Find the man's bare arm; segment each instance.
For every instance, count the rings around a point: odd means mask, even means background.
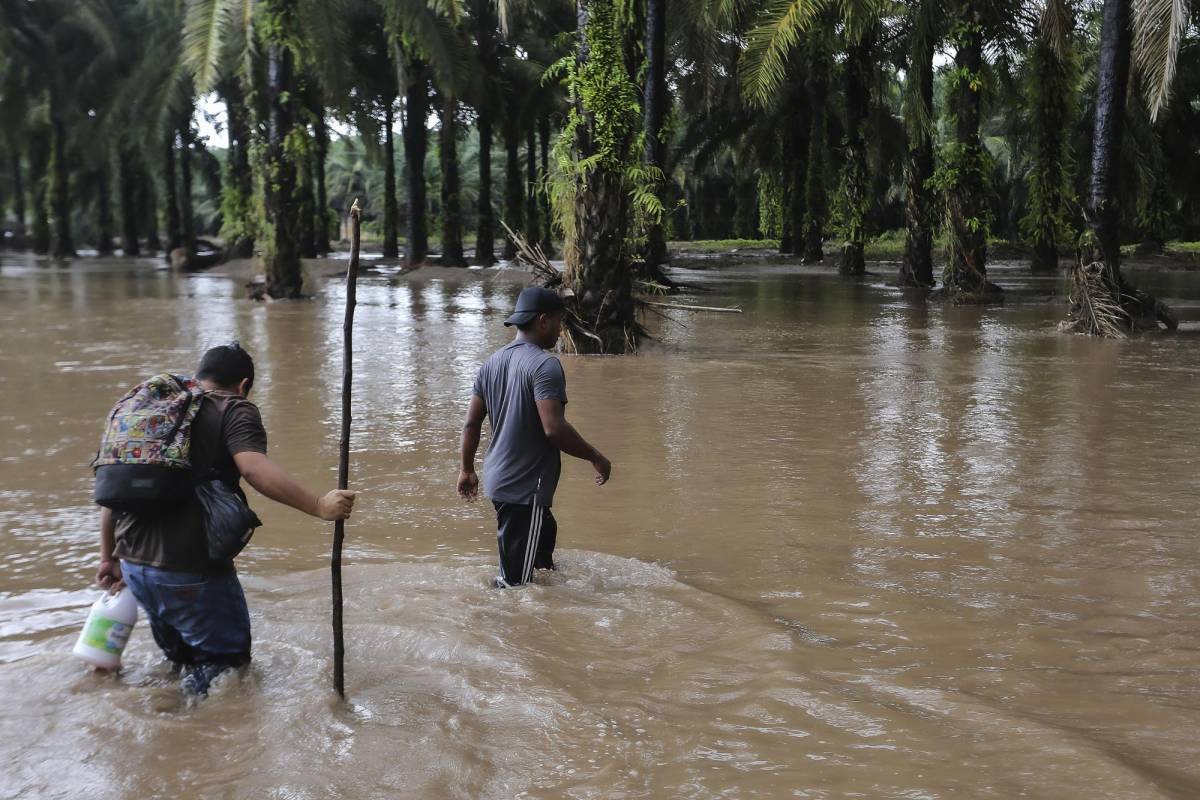
[[[474,468],[474,462],[480,441],[483,422],[486,416],[486,405],[481,397],[474,395],[469,403],[466,420],[462,430],[460,449],[460,472],[457,484],[457,490],[460,496],[473,501],[478,495],[478,477]]]
[[[331,521],[349,517],[353,507],[356,491],[334,490],[320,497],[306,489],[264,454],[255,452],[242,452],[234,455],[234,461],[240,473],[252,487],[268,498],[301,511],[312,516]]]
[[[101,529],[100,544],[100,561],[97,571],[96,579],[99,586],[104,589],[109,590],[121,585],[123,578],[119,562],[113,556],[115,545],[115,529],[116,525],[112,510],[103,506],[100,511],[100,525]]]
[[[556,399],[544,399],[536,402],[545,435],[553,445],[563,452],[591,463],[596,472],[596,483],[601,486],[609,479],[611,472],[611,462],[581,436],[578,432],[565,418],[563,403]]]

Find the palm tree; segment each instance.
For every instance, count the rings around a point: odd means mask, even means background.
[[[184,60],[200,93],[210,91],[223,76],[232,76],[243,83],[245,97],[255,99],[248,107],[252,134],[262,155],[251,163],[257,184],[262,187],[262,251],[267,273],[267,292],[274,297],[298,297],[301,291],[300,244],[315,214],[324,218],[325,209],[304,210],[312,166],[308,156],[311,133],[304,104],[306,59],[325,68],[325,75],[334,74],[344,52],[341,19],[342,4],[301,0],[191,0],[183,28]]]
[[[1082,263],[1076,266],[1076,284],[1086,286],[1085,266],[1089,261],[1100,265],[1099,280],[1090,285],[1105,295],[1109,306],[1118,309],[1119,324],[1098,327],[1082,307],[1077,294],[1071,313],[1074,329],[1090,333],[1115,333],[1144,323],[1147,318],[1173,328],[1178,324],[1168,308],[1158,300],[1133,288],[1124,280],[1120,268],[1120,151],[1132,54],[1137,61],[1152,120],[1167,104],[1182,36],[1189,23],[1183,0],[1104,0],[1093,126],[1093,144],[1087,202],[1087,227],[1081,247]]]
[[[428,148],[427,119],[430,107],[428,67],[422,58],[411,53],[400,53],[404,83],[403,131],[408,225],[406,248],[406,262],[411,265],[423,263],[428,251],[428,233],[425,162]]]
[[[869,182],[865,130],[870,109],[870,89],[877,24],[870,22],[862,25],[846,24],[847,58],[843,73],[845,83],[844,92],[846,113],[844,159],[838,197],[838,214],[845,237],[839,272],[844,275],[856,276],[866,273],[864,256],[866,219],[869,203]]]
[[[951,88],[951,118],[954,138],[945,150],[943,188],[948,214],[950,250],[944,273],[944,286],[947,298],[955,304],[976,304],[997,300],[1000,289],[987,281],[986,254],[989,212],[986,200],[988,165],[987,156],[980,139],[981,105],[984,86],[983,59],[986,24],[983,8],[969,0],[957,0],[952,10],[954,25],[952,40],[955,47],[954,70]]]
[[[792,0],[768,5],[760,11],[756,24],[749,34],[742,62],[742,84],[748,100],[761,107],[776,101],[786,82],[792,57],[816,22],[825,18],[826,9],[836,12],[847,52],[843,73],[845,104],[845,137],[844,156],[837,196],[837,215],[845,240],[839,272],[848,275],[859,275],[866,269],[863,257],[870,185],[865,135],[870,98],[869,92],[880,19],[892,11],[887,4],[878,0],[861,0],[836,4]],[[809,104],[814,119],[823,129],[809,131],[809,147],[823,147],[825,98],[812,96]],[[810,252],[807,240],[820,237],[814,224],[812,232],[806,230],[805,256],[819,261],[823,254],[817,241]],[[822,201],[806,190],[804,199],[814,201],[815,209],[805,205],[814,222],[820,221]],[[824,92],[823,80],[812,75],[808,81]],[[823,162],[809,155],[810,169]]]
[[[654,202],[653,194],[630,183],[633,169],[640,165],[642,154],[635,145],[643,121],[637,104],[638,88],[631,71],[638,68],[639,33],[636,23],[613,4],[599,0],[578,0],[578,47],[568,83],[573,106],[564,135],[571,144],[571,161],[559,165],[570,170],[569,215],[566,219],[566,278],[573,291],[579,318],[594,321],[596,339],[581,337],[573,342],[578,351],[620,353],[635,349],[641,335],[632,294],[632,272],[628,238],[632,194],[636,192],[642,204]]]
[[[441,262],[443,266],[464,267],[466,263],[463,253],[459,168],[457,150],[457,102],[452,92],[444,91],[441,104],[441,125],[439,139],[439,155],[442,172],[442,184],[441,201],[442,207]]]
[[[643,95],[644,108],[645,164],[660,171],[665,164],[666,143],[663,139],[663,128],[669,103],[666,78],[666,46],[667,0],[647,0],[645,41],[646,77]],[[661,222],[649,224],[646,231],[645,261],[650,266],[656,266],[666,262],[668,256],[664,231]]]
[[[933,62],[937,42],[941,37],[941,16],[939,0],[919,0],[909,6],[909,56],[907,64],[904,107],[907,154],[905,165],[905,196],[906,228],[905,249],[898,279],[899,285],[907,287],[932,287],[934,283],[932,254],[934,217],[934,193],[929,185],[935,166],[933,131],[934,106],[933,101],[934,66]]]
[[[483,266],[491,266],[494,262],[495,222],[492,194],[491,156],[498,90],[496,84],[499,74],[498,44],[499,24],[492,7],[492,0],[469,0],[468,7],[474,28],[476,69],[472,70],[471,101],[476,111],[476,128],[479,145],[479,191],[477,203],[477,223],[474,262]]]
[[[1059,232],[1066,227],[1066,207],[1072,182],[1066,168],[1070,161],[1069,131],[1071,124],[1071,106],[1078,78],[1074,50],[1070,40],[1074,24],[1071,11],[1065,0],[1050,0],[1045,6],[1030,50],[1026,72],[1025,94],[1030,112],[1029,129],[1032,140],[1033,162],[1027,178],[1029,198],[1027,215],[1022,219],[1023,233],[1033,246],[1032,270],[1036,272],[1057,271]]]
[[[385,259],[396,259],[399,255],[399,213],[396,184],[395,113],[400,91],[395,54],[385,22],[386,16],[381,5],[373,0],[358,0],[347,8],[347,26],[354,31],[355,46],[349,49],[346,57],[348,70],[352,74],[353,91],[344,93],[338,103],[342,115],[352,121],[362,137],[369,153],[379,158],[383,165],[382,252]]]
[[[44,108],[48,153],[42,143],[31,140],[30,162],[34,170],[34,248],[41,252],[51,247],[55,258],[70,258],[75,254],[71,225],[73,205],[70,176],[74,154],[69,147],[68,124],[87,117],[76,92],[77,79],[97,61],[111,54],[112,42],[108,40],[92,3],[68,3],[63,0],[48,0],[38,3],[6,3],[0,10],[3,14],[4,42],[11,55],[23,67],[10,70],[10,75],[21,83],[10,87],[30,97],[38,97],[40,108],[30,109],[32,116],[41,117]]]
[[[805,174],[804,193],[804,216],[801,230],[795,234],[802,240],[802,261],[808,264],[821,263],[824,259],[825,226],[828,212],[825,167],[827,161],[829,136],[826,115],[828,100],[830,56],[826,51],[820,34],[810,39],[807,86],[807,97],[810,114],[810,127],[807,138],[808,150],[806,157],[808,166]]]
[[[457,92],[462,82],[462,70],[466,60],[458,33],[459,9],[456,3],[443,4],[418,0],[378,0],[385,11],[385,25],[392,47],[392,56],[397,66],[401,93],[404,97],[403,128],[408,228],[405,257],[409,264],[422,263],[428,253],[428,234],[425,161],[428,148],[427,118],[429,114],[431,81]]]

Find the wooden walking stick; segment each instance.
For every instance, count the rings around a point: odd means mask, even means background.
[[[352,338],[353,320],[356,301],[356,287],[359,259],[361,210],[356,198],[350,210],[351,226],[351,250],[346,279],[346,300],[343,330],[343,363],[342,408],[338,488],[344,490],[348,488],[349,453],[349,438],[351,418],[352,354]],[[343,601],[341,570],[341,556],[344,537],[345,520],[336,520],[334,528],[334,536],[331,560],[334,649],[334,686],[340,697],[345,698],[344,677]]]

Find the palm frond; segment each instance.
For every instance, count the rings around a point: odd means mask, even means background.
[[[347,29],[347,3],[343,0],[320,0],[315,2],[302,3],[298,9],[301,24],[306,33],[312,53],[308,68],[317,76],[321,86],[327,95],[340,96],[350,93],[355,75],[348,66],[344,55],[352,45],[350,33]]]
[[[391,0],[382,4],[386,29],[394,47],[398,47],[404,54],[418,58],[429,64],[438,83],[458,90],[469,64],[455,30],[453,20],[423,0]],[[403,58],[396,58],[398,71],[403,72]],[[400,83],[404,86],[405,76],[400,74]]]
[[[1042,35],[1050,45],[1059,59],[1063,60],[1067,58],[1069,53],[1074,26],[1073,16],[1066,0],[1047,0],[1039,19],[1039,29]]]
[[[196,90],[202,94],[211,90],[217,81],[222,56],[228,31],[235,18],[235,0],[188,0],[184,21],[183,36],[183,59],[186,67],[193,75]]]
[[[910,132],[910,138],[915,142],[921,142],[932,135],[934,121],[931,113],[933,99],[929,92],[930,87],[921,80],[922,75],[928,75],[944,26],[944,17],[940,0],[921,0],[912,7],[909,55],[903,97],[903,113]]]
[[[768,105],[787,78],[787,67],[790,54],[800,40],[802,34],[828,0],[772,0],[759,17],[758,23],[749,33],[740,71],[743,92],[752,103],[761,107]]]
[[[1130,323],[1129,316],[1105,279],[1105,267],[1101,262],[1088,264],[1076,263],[1071,270],[1071,312],[1064,329],[1071,332],[1107,338],[1126,338]]]
[[[1180,45],[1188,24],[1187,0],[1134,0],[1132,9],[1133,31],[1133,54],[1150,111],[1151,119],[1156,119],[1158,114],[1166,105],[1170,95],[1170,87],[1174,78]]]
[[[496,0],[499,21],[501,29],[505,37],[509,37],[514,29],[513,22],[516,16],[525,8],[526,0]]]
[[[76,22],[86,35],[102,49],[100,56],[109,59],[115,59],[119,46],[117,30],[117,23],[110,9],[103,3],[89,2],[80,2],[74,10],[74,17]]]

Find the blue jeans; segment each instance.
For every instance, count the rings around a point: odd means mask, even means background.
[[[226,669],[246,664],[250,661],[251,641],[250,621],[243,590],[235,572],[215,576],[165,570],[121,561],[124,580],[148,617],[154,639],[169,660],[182,667],[187,674],[185,687],[200,694],[205,694],[212,679]]]

